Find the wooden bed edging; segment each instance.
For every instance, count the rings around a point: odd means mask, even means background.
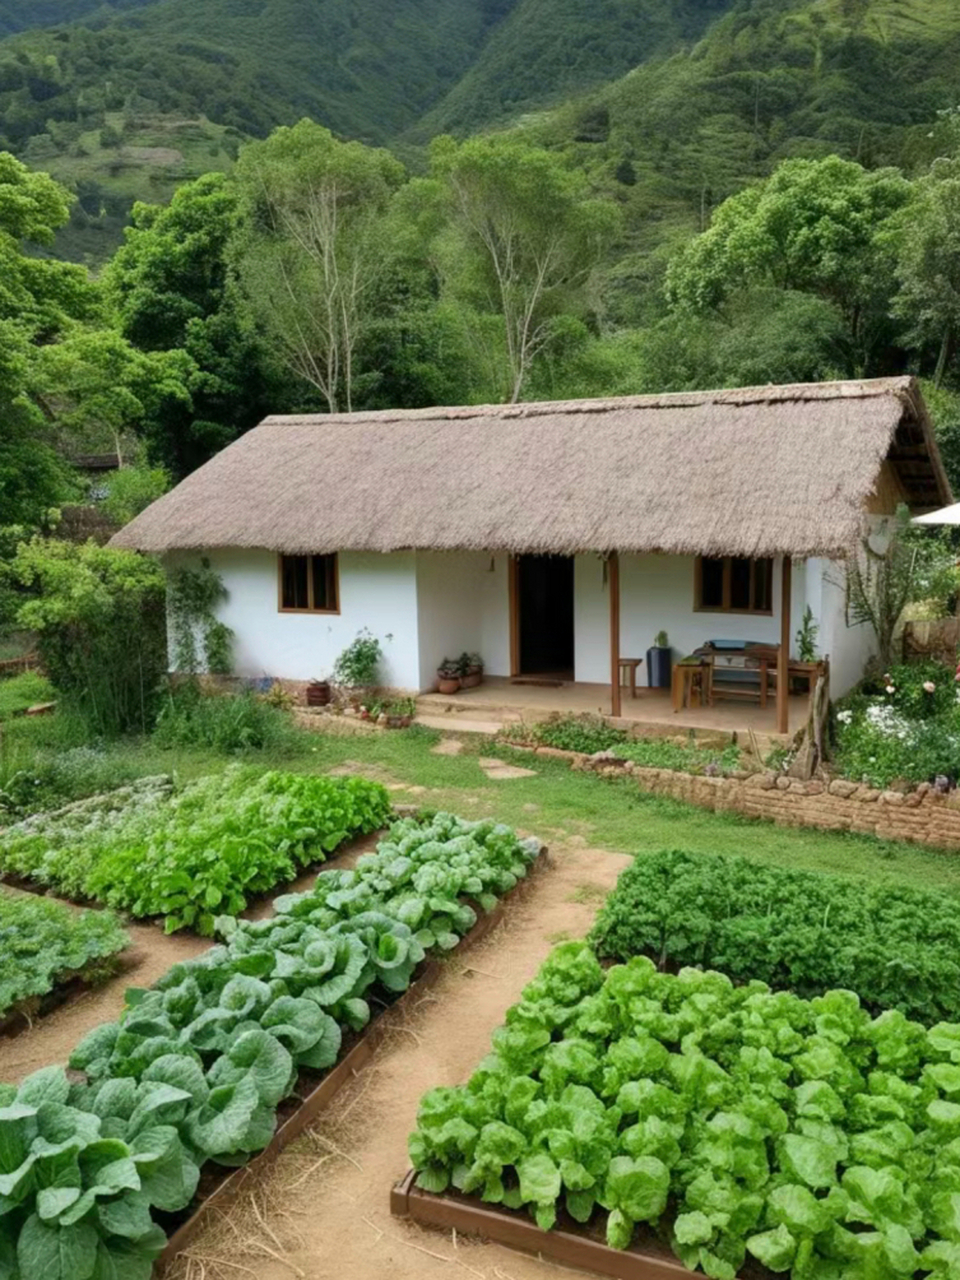
[[[578,1270],[584,1270],[617,1280],[689,1280],[693,1273],[665,1252],[645,1252],[635,1247],[621,1251],[587,1235],[563,1229],[543,1230],[525,1216],[468,1198],[431,1194],[415,1186],[416,1171],[412,1170],[390,1190],[390,1210],[393,1216],[410,1219],[420,1225],[474,1236]]]
[[[499,901],[492,911],[480,915],[477,922],[456,947],[442,956],[424,962],[418,975],[399,999],[372,1022],[344,1058],[333,1067],[314,1090],[305,1097],[299,1108],[278,1127],[270,1144],[247,1164],[235,1170],[206,1198],[168,1240],[154,1267],[154,1276],[159,1279],[178,1253],[183,1250],[205,1225],[212,1211],[224,1209],[241,1194],[246,1184],[264,1170],[334,1099],[339,1092],[371,1059],[397,1019],[424,993],[436,985],[445,971],[448,959],[456,957],[485,938],[502,922],[508,907],[522,896],[536,876],[549,864],[547,847],[543,846],[523,879]]]

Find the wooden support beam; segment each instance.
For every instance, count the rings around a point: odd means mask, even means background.
[[[789,666],[791,635],[791,606],[792,562],[790,556],[784,556],[782,562],[781,589],[781,625],[780,642],[778,652],[776,701],[778,733],[785,734],[789,732]]]
[[[519,557],[511,554],[508,559],[509,628],[510,656],[510,676],[515,678],[521,675],[520,666],[519,595]]]
[[[608,578],[610,621],[611,689],[611,714],[615,717],[621,716],[620,659],[620,581],[618,552],[612,551],[608,559]]]

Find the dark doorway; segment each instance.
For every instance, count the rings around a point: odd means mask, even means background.
[[[572,557],[524,555],[517,559],[517,596],[519,644],[519,675],[524,676],[539,676],[572,681],[574,673],[574,563]]]

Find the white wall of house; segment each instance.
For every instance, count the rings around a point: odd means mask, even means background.
[[[339,558],[340,614],[286,613],[278,610],[278,564],[275,552],[231,548],[209,551],[206,556],[226,587],[228,597],[217,614],[234,632],[235,674],[252,677],[268,676],[299,680],[328,677],[339,654],[364,627],[380,640],[384,650],[383,682],[392,687],[415,690],[420,687],[416,561],[412,551],[387,555],[343,552]]]
[[[510,675],[508,556],[485,553],[396,552],[388,555],[345,552],[340,554],[340,614],[282,613],[278,608],[277,554],[260,550],[224,549],[207,553],[213,569],[220,575],[229,594],[218,615],[234,632],[235,673],[251,677],[271,676],[299,680],[329,677],[337,656],[364,627],[380,640],[385,654],[383,681],[391,687],[413,691],[433,688],[438,663],[465,650],[481,652],[489,676]],[[780,562],[773,569],[773,616],[694,611],[694,558],[659,555],[623,555],[621,559],[621,655],[642,658],[659,630],[666,630],[676,659],[713,638],[778,642],[780,633]],[[819,625],[818,652],[831,657],[831,696],[840,696],[857,682],[876,647],[870,627],[846,627],[842,565],[815,559],[793,565],[791,601],[791,651],[804,608],[808,602]],[[582,682],[609,683],[609,597],[600,556],[583,555],[575,557],[575,679]],[[169,557],[171,564],[199,557]]]
[[[652,554],[620,556],[621,616],[620,652],[622,656],[644,658],[658,631],[666,630],[675,659],[685,656],[710,639],[732,639],[779,643],[781,568],[778,560],[773,569],[773,616],[694,610],[695,558]],[[577,556],[575,566],[575,679],[586,682],[610,682],[609,599],[601,560],[595,556]],[[794,635],[807,600],[807,575],[803,561],[793,565],[791,597],[791,631]],[[646,671],[641,668],[641,683],[646,683]]]

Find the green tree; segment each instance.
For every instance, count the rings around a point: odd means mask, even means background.
[[[584,315],[591,309],[588,288],[594,271],[618,231],[619,213],[613,202],[593,198],[585,174],[568,167],[560,157],[509,135],[476,138],[458,145],[449,137],[435,140],[432,150],[433,175],[442,186],[449,223],[438,239],[437,254],[446,289],[482,314],[501,317],[506,369],[502,398],[513,403],[521,398],[537,357],[549,347],[553,323],[560,314]]]
[[[37,634],[41,660],[65,702],[83,715],[92,732],[110,736],[132,730],[147,731],[152,724],[166,663],[166,578],[158,563],[135,552],[37,538],[20,546],[12,566],[13,577],[31,596],[19,609],[18,621]]]
[[[0,524],[37,526],[45,511],[71,495],[71,476],[50,442],[47,417],[31,395],[32,371],[39,350],[56,341],[74,321],[88,320],[96,311],[96,294],[82,268],[34,255],[33,247],[51,245],[56,229],[69,218],[70,195],[46,174],[33,173],[11,155],[0,152]]]
[[[939,386],[947,369],[960,327],[960,157],[938,159],[927,174],[915,184],[916,198],[904,213],[898,267],[900,290],[894,302],[894,311],[907,323],[908,339],[920,347],[933,346],[938,352],[933,382]]]
[[[241,153],[235,174],[240,193],[241,224],[235,253],[239,277],[250,306],[287,369],[318,392],[331,413],[353,407],[359,349],[375,313],[376,288],[390,257],[384,226],[392,195],[404,180],[404,168],[388,152],[338,140],[322,127],[305,119],[295,126],[277,129],[266,141],[249,144]]]
[[[721,312],[738,292],[756,285],[812,294],[833,306],[843,322],[845,372],[859,377],[875,368],[879,353],[891,339],[890,303],[895,287],[896,219],[912,198],[911,184],[896,170],[869,171],[854,162],[832,156],[822,160],[784,161],[770,178],[729,198],[717,209],[710,228],[698,236],[671,262],[667,278],[667,295],[673,305],[697,312]]]
[[[103,274],[107,295],[116,313],[121,335],[142,352],[166,357],[153,366],[158,370],[157,393],[147,403],[139,428],[152,459],[180,479],[270,412],[285,407],[279,378],[228,271],[229,247],[237,226],[238,192],[222,174],[209,174],[178,189],[169,206],[135,205],[125,241]]]

